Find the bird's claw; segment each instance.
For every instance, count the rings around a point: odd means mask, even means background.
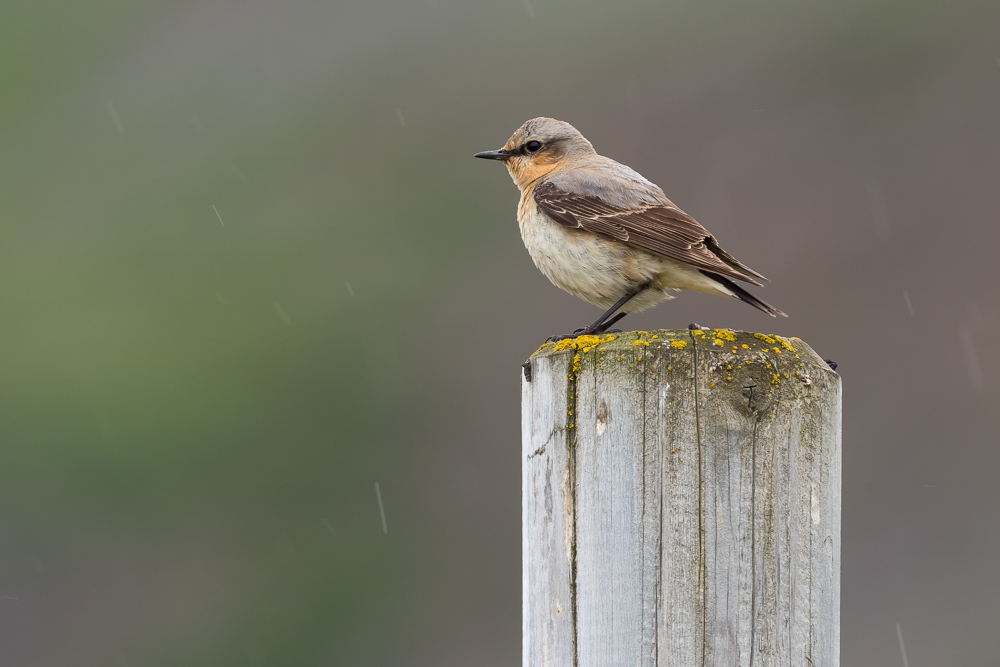
[[[575,330],[573,333],[569,334],[554,335],[547,338],[545,342],[557,342],[569,338],[574,338],[585,335],[592,335],[598,331],[593,327],[585,327]]]

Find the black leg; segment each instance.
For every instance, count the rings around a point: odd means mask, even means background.
[[[607,332],[616,322],[625,317],[628,313],[620,312],[603,322],[596,332],[596,333],[600,333]]]
[[[631,289],[599,318],[594,323],[582,330],[585,333],[589,333],[602,332],[627,314],[628,313],[616,313],[621,308],[630,300],[642,291],[648,287],[648,283]]]
[[[547,340],[551,342],[558,341],[567,338],[583,335],[591,335],[597,333],[603,333],[613,324],[622,318],[628,313],[618,313],[619,309],[625,305],[628,301],[647,288],[649,284],[644,284],[633,288],[629,291],[597,320],[589,326],[575,331],[569,335],[558,335],[549,337]]]

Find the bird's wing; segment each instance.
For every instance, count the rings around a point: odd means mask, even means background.
[[[534,201],[548,217],[566,227],[583,229],[627,244],[654,254],[678,261],[704,271],[757,285],[766,278],[743,264],[721,248],[715,238],[695,220],[676,207],[668,204],[651,203],[625,208],[614,206],[596,196],[569,192],[549,181],[538,186],[534,192]]]

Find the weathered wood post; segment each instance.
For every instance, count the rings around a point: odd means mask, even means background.
[[[579,338],[546,345],[534,355],[522,381],[523,556],[523,666],[528,667],[683,667],[724,666],[839,667],[841,466],[841,390],[839,376],[801,340],[741,332],[670,330]]]

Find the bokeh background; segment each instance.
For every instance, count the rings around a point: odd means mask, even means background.
[[[520,661],[519,364],[549,335],[585,325],[598,311],[548,285],[523,250],[514,218],[517,193],[501,165],[471,159],[474,152],[499,147],[525,119],[544,114],[573,122],[604,153],[638,169],[717,235],[727,249],[774,280],[760,295],[792,315],[778,322],[736,301],[692,293],[622,322],[632,328],[684,327],[690,322],[799,336],[840,365],[844,380],[843,665],[903,665],[897,622],[911,665],[1000,665],[1000,438],[997,265],[1000,236],[1000,4],[993,0],[572,2],[568,0],[353,0],[12,2],[0,6],[0,664],[8,667],[310,665],[508,666]]]

